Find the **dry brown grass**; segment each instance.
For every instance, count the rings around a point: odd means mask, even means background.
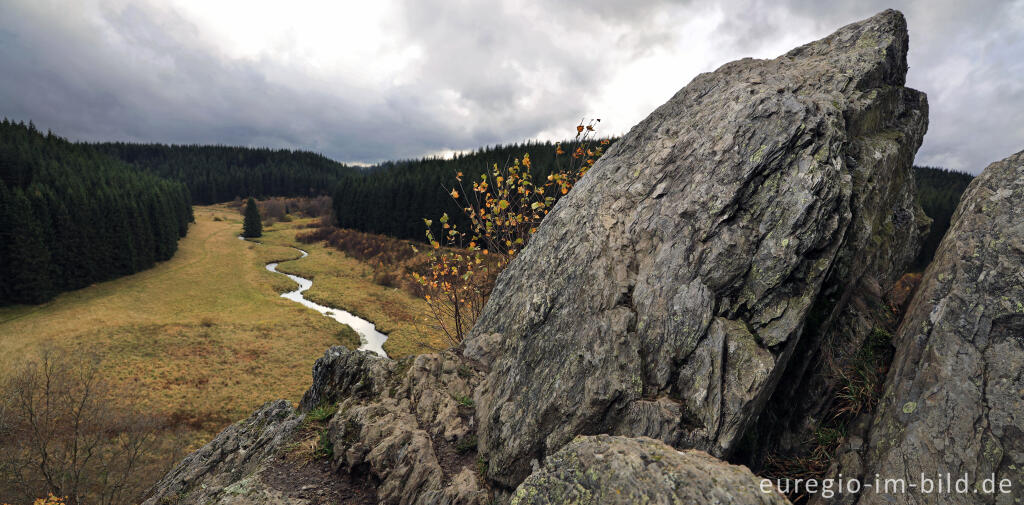
[[[71,349],[89,349],[105,356],[103,373],[129,397],[137,397],[144,407],[171,416],[187,429],[190,448],[196,448],[229,423],[246,416],[266,401],[283,397],[296,402],[310,383],[312,363],[332,344],[356,345],[357,337],[350,329],[278,295],[295,287],[286,277],[264,270],[265,262],[300,256],[294,249],[242,242],[236,238],[241,228],[241,217],[229,208],[196,206],[196,222],[172,259],[146,271],[65,294],[44,305],[0,308],[0,370],[6,370],[47,342]]]
[[[341,308],[376,324],[378,329],[389,336],[383,347],[390,356],[396,358],[447,347],[443,334],[429,318],[426,302],[416,293],[419,287],[405,272],[419,263],[424,263],[422,256],[413,254],[411,243],[387,237],[348,231],[342,235],[347,241],[334,236],[349,252],[338,250],[316,236],[310,237],[308,229],[314,219],[303,219],[288,223],[277,223],[265,231],[262,240],[267,245],[286,245],[302,248],[311,255],[299,261],[281,263],[278,270],[314,280],[313,287],[305,293],[307,298],[323,305]],[[393,272],[394,282],[381,282],[381,272]],[[301,243],[296,236],[307,236],[303,241],[314,240],[308,243]]]
[[[314,222],[318,227],[314,229],[296,234],[296,240],[304,244],[321,243],[343,252],[347,256],[358,260],[370,266],[374,270],[373,281],[377,284],[385,287],[398,288],[417,298],[424,296],[423,288],[412,276],[413,271],[424,275],[429,268],[427,255],[415,250],[415,245],[410,241],[348,229],[342,229],[320,223]]]

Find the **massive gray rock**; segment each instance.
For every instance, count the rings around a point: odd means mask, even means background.
[[[625,135],[553,209],[521,254],[503,272],[465,350],[467,354],[490,369],[476,396],[481,444],[493,481],[513,489],[542,461],[578,435],[604,433],[654,437],[674,446],[703,449],[718,457],[729,456],[774,390],[799,340],[807,315],[823,290],[845,291],[867,270],[900,255],[880,245],[914,220],[911,162],[927,127],[927,106],[924,94],[904,87],[908,38],[904,17],[896,11],[886,11],[772,60],[741,59],[697,78]]]
[[[517,489],[511,499],[511,505],[631,505],[640,503],[656,505],[687,504],[783,505],[789,503],[770,483],[762,488],[762,480],[751,473],[747,468],[722,462],[703,452],[691,450],[681,452],[661,442],[646,438],[630,438],[600,435],[593,437],[579,437],[547,459],[543,467],[529,476]]]
[[[857,496],[835,497],[838,503],[880,504],[885,503],[1018,503],[1024,499],[1024,151],[987,167],[968,187],[952,219],[952,223],[922,281],[895,338],[896,352],[878,412],[871,422],[867,448],[840,453],[838,471],[847,477],[898,479],[919,485],[904,492],[866,492]],[[951,475],[954,482],[966,474],[968,487],[965,493],[934,492],[924,493],[920,490],[921,475],[932,478]],[[1005,478],[1010,492],[985,493],[986,478],[999,485]]]

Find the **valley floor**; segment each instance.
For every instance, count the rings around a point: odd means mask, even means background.
[[[279,269],[313,279],[314,284],[307,297],[327,305],[343,308],[377,324],[378,329],[390,335],[384,349],[394,358],[423,350],[422,342],[441,342],[422,321],[425,309],[424,302],[398,290],[373,284],[371,267],[317,244],[298,244],[293,237],[310,219],[267,226],[261,245],[240,241],[241,215],[226,206],[196,206],[195,221],[172,259],[144,272],[64,294],[44,305],[0,308],[0,370],[10,370],[41,347],[52,344],[70,351],[89,350],[103,355],[103,373],[130,397],[136,397],[146,409],[171,416],[186,432],[188,449],[197,448],[229,423],[244,418],[266,401],[281,398],[296,402],[309,385],[311,365],[330,345],[358,346],[358,336],[347,327],[278,295],[296,287],[292,280],[264,269],[267,262],[284,260]],[[291,245],[307,250],[311,256],[296,262],[288,262],[300,255]]]

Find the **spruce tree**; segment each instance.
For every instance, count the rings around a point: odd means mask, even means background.
[[[262,225],[259,210],[255,201],[251,196],[247,202],[244,216],[243,231],[243,237],[248,238],[256,238],[262,236]]]
[[[44,240],[44,230],[32,211],[31,203],[20,189],[15,188],[6,210],[11,241],[8,245],[7,257],[9,272],[7,297],[11,302],[37,304],[47,301],[54,296],[54,292],[50,268],[50,257],[49,250]]]

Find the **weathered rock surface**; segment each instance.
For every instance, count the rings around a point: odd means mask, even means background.
[[[269,457],[279,451],[287,444],[301,422],[300,418],[294,416],[292,406],[283,399],[266,404],[248,419],[237,423],[222,431],[215,439],[187,457],[155,485],[144,505],[155,505],[169,503],[245,503],[304,504],[310,502],[299,499],[292,499],[275,490],[266,487],[250,494],[250,487],[258,484],[252,476],[259,473]],[[240,495],[249,495],[245,500],[240,499]]]
[[[875,275],[866,274],[850,289],[827,294],[816,303],[816,309],[840,307],[840,311],[810,316],[804,334],[780,383],[754,427],[744,440],[745,445],[732,460],[748,464],[756,471],[777,472],[768,463],[810,457],[816,452],[830,447],[822,447],[822,439],[829,435],[821,430],[847,431],[857,415],[868,415],[873,405],[875,391],[884,381],[886,368],[892,357],[892,335],[899,321],[899,307],[905,305],[890,297],[891,289],[884,289]],[[887,288],[892,288],[892,280],[882,279]],[[850,437],[858,436],[849,430]],[[814,322],[822,317],[821,324]]]
[[[336,347],[317,363],[314,376],[329,377],[324,383],[343,384],[352,395],[342,395],[338,410],[329,423],[328,436],[333,445],[334,460],[341,471],[353,474],[369,473],[377,484],[377,494],[382,503],[468,505],[487,502],[489,495],[476,478],[476,436],[471,399],[473,389],[482,377],[455,352],[421,355],[394,362]],[[302,405],[312,405],[314,395],[307,394]],[[320,395],[321,400],[335,397]],[[359,363],[353,367],[353,357]]]
[[[631,505],[639,503],[652,504],[747,504],[754,505],[789,504],[787,500],[769,485],[767,493],[761,489],[761,479],[752,474],[747,468],[722,462],[703,452],[691,450],[681,452],[661,442],[646,438],[630,438],[599,435],[579,437],[548,458],[542,468],[529,476],[516,490],[511,500],[511,505]]]
[[[471,395],[482,376],[453,351],[423,355],[392,361],[368,353],[333,347],[316,362],[313,373],[313,384],[303,397],[298,413],[284,400],[268,404],[249,419],[226,429],[216,439],[186,458],[155,486],[145,504],[275,504],[288,505],[353,503],[472,505],[486,503],[491,495],[479,481],[476,470],[476,438]],[[335,409],[327,420],[309,421],[309,412]]]
[[[912,489],[905,493],[866,492],[858,496],[835,497],[837,502],[866,504],[897,503],[1019,503],[1024,496],[1024,262],[1024,151],[989,166],[967,189],[953,217],[953,221],[915,295],[895,339],[897,351],[886,384],[886,390],[871,424],[867,448],[858,452],[855,447],[839,456],[839,471],[848,477],[880,475],[884,479],[904,479],[908,483],[920,483],[922,474],[931,477],[950,474],[954,481],[967,474],[970,488],[967,493],[925,493]],[[1008,478],[1010,493],[985,494],[982,480],[993,477],[997,483]]]
[[[369,353],[332,348],[315,364],[313,385],[304,396],[298,413],[286,401],[269,402],[251,417],[224,430],[213,441],[186,458],[154,487],[145,505],[186,504],[220,505],[409,504],[471,505],[494,503],[494,496],[479,479],[470,393],[483,376],[454,351],[390,361]],[[511,498],[513,503],[708,503],[788,504],[775,492],[761,492],[761,481],[744,467],[730,465],[699,451],[680,452],[656,440],[605,436],[581,437],[546,461],[546,465],[527,480]],[[307,418],[334,405],[337,409],[325,423]],[[331,455],[321,461],[314,452],[327,449]]]
[[[503,272],[467,346],[467,355],[484,363],[490,370],[476,397],[482,449],[489,462],[489,476],[502,486],[515,487],[546,457],[580,434],[606,433],[653,437],[674,446],[703,449],[718,457],[730,455],[775,388],[803,330],[804,321],[829,278],[838,293],[851,288],[868,269],[881,276],[878,265],[898,262],[902,252],[872,243],[915,221],[910,163],[927,127],[925,95],[904,86],[908,40],[904,18],[896,11],[886,11],[772,60],[743,59],[697,78],[623,137],[549,214],[522,253]]]

